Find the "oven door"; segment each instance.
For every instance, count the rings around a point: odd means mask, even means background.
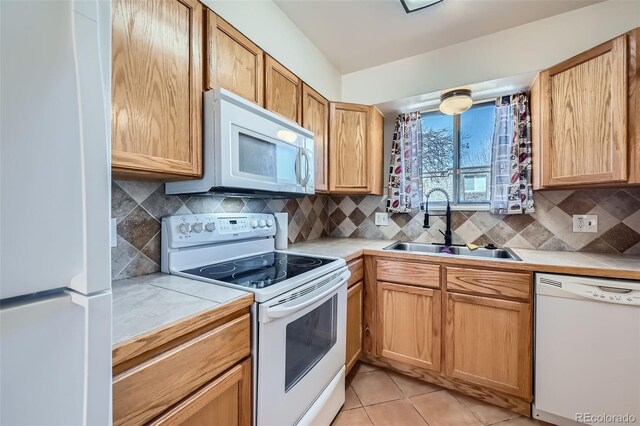
[[[345,365],[346,301],[347,283],[350,273],[346,268],[331,275],[307,284],[260,306],[259,313],[257,407],[257,425],[275,426],[295,425]]]

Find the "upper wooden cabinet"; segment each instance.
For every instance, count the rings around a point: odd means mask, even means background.
[[[302,124],[302,108],[301,104],[302,96],[302,81],[294,74],[270,56],[265,53],[265,108],[297,123]]]
[[[447,295],[444,345],[445,373],[450,377],[530,400],[532,393],[532,342],[531,305],[526,303],[450,293]]]
[[[202,39],[203,7],[195,0],[114,0],[112,4],[112,168],[114,176],[164,180],[194,178],[200,177],[202,173],[201,155],[202,151]]]
[[[315,150],[314,154],[315,178],[315,186],[316,192],[324,192],[328,191],[328,167],[329,163],[328,154],[329,120],[329,102],[312,88],[303,83],[302,94],[302,126],[314,133]]]
[[[264,60],[263,51],[233,27],[210,10],[206,10],[206,52],[205,83],[206,89],[221,87],[231,91],[263,107]]]
[[[382,163],[383,145],[383,126],[384,118],[376,107],[355,104],[330,102],[330,109],[329,170],[330,174],[329,185],[330,192],[335,193],[358,194],[374,194],[381,195],[383,191],[383,167]]]
[[[541,72],[531,86],[531,98],[534,189],[561,187],[604,185],[616,185],[640,182],[637,141],[637,128],[638,112],[638,77],[636,47],[638,31],[634,30],[591,49]]]

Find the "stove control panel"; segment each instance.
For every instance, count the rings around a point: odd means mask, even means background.
[[[162,218],[162,238],[171,247],[184,247],[229,241],[229,242],[244,239],[259,237],[270,237],[275,235],[276,228],[273,214],[259,213],[225,213],[223,214],[208,214],[169,216]]]

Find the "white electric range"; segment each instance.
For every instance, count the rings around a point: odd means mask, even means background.
[[[161,263],[163,272],[211,283],[253,292],[256,303],[252,311],[252,347],[254,387],[254,424],[259,426],[284,425],[330,424],[344,402],[344,390],[346,338],[346,303],[347,283],[350,273],[344,260],[340,258],[315,256],[274,250],[275,222],[272,214],[231,214],[165,216],[162,221],[162,248]]]

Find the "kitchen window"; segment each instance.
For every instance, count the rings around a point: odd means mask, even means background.
[[[495,115],[495,100],[475,104],[467,111],[459,115],[446,115],[436,110],[422,113],[423,151],[423,186],[425,195],[432,188],[443,188],[450,194],[451,204],[459,210],[482,210],[488,208],[490,196],[492,144]],[[444,195],[436,192],[430,196],[429,205],[443,206],[446,201]]]

